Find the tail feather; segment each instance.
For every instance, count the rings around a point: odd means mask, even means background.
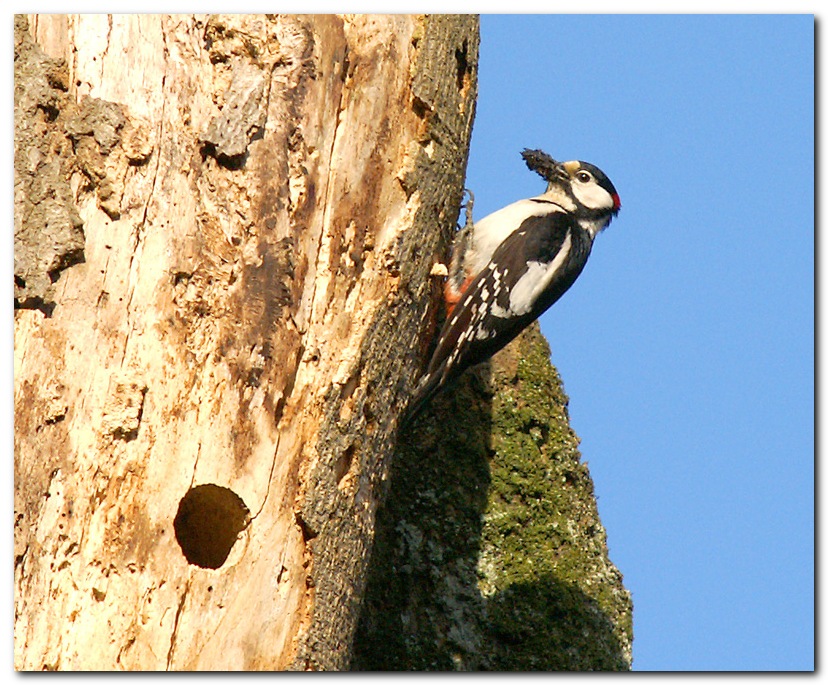
[[[431,373],[427,373],[419,382],[400,421],[399,425],[401,429],[405,428],[420,414],[422,410],[427,404],[443,387],[444,375],[444,368],[442,366]]]

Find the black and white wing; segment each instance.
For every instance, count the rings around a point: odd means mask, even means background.
[[[445,322],[428,368],[417,388],[407,411],[409,421],[432,395],[468,368],[485,360],[504,347],[557,300],[572,284],[583,269],[591,249],[591,236],[557,205],[550,203],[549,213],[527,217],[520,226],[499,245],[487,266],[475,277]]]

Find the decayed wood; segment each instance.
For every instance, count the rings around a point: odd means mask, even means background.
[[[472,16],[29,16],[27,55],[45,55],[66,70],[65,97],[53,97],[52,109],[33,108],[61,163],[71,193],[57,198],[82,221],[84,261],[61,263],[53,285],[15,311],[15,664],[18,669],[260,669],[347,668],[376,506],[393,444],[393,424],[419,367],[429,334],[430,268],[442,257],[457,216],[476,92],[477,22]]]

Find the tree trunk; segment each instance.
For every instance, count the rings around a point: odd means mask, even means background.
[[[629,670],[632,660],[632,602],[621,575],[609,559],[606,536],[598,514],[592,480],[578,450],[578,439],[569,425],[566,397],[560,377],[550,362],[550,350],[536,323],[490,361],[465,374],[453,389],[436,398],[407,433],[401,434],[393,462],[390,493],[378,511],[376,535],[365,600],[356,639],[353,668],[365,670],[447,670],[546,671]],[[446,417],[451,416],[451,430],[446,429]]]
[[[476,94],[477,19],[464,16],[271,16],[52,15],[15,18],[15,662],[17,669],[342,669],[349,665],[377,506],[393,449],[395,421],[420,367],[433,327],[431,267],[443,257],[457,218]]]

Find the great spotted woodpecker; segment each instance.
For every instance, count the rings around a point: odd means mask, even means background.
[[[467,204],[467,226],[459,233],[455,243],[445,295],[448,313],[431,360],[410,401],[403,423],[408,423],[432,396],[468,368],[485,360],[504,347],[562,296],[579,276],[587,261],[596,235],[609,225],[620,209],[620,197],[608,177],[594,165],[580,161],[558,162],[540,150],[524,150],[522,154],[528,166],[549,182],[544,194],[508,205],[473,224]]]

